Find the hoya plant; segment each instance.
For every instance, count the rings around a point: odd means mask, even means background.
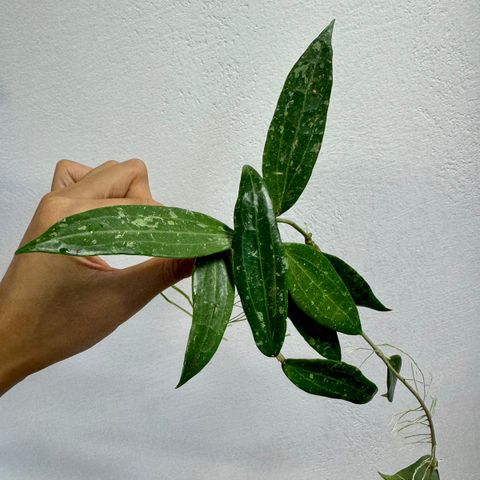
[[[339,334],[360,336],[387,368],[385,397],[392,403],[396,385],[399,381],[413,396],[419,405],[397,415],[397,429],[430,446],[429,452],[407,467],[393,475],[379,474],[384,480],[438,480],[435,431],[432,419],[433,402],[427,405],[427,382],[412,357],[401,350],[389,355],[371,340],[361,325],[358,306],[385,312],[390,311],[375,295],[365,279],[350,265],[336,256],[321,250],[310,233],[293,220],[284,216],[302,194],[312,174],[322,143],[332,87],[332,21],[308,47],[288,74],[266,136],[261,173],[248,164],[243,167],[233,218],[233,229],[206,214],[173,207],[127,205],[99,208],[65,218],[18,250],[17,254],[32,252],[84,256],[126,254],[178,258],[195,258],[191,296],[176,287],[189,305],[182,306],[165,296],[191,317],[191,328],[178,387],[189,381],[207,365],[217,350],[229,323],[247,319],[256,347],[264,356],[277,358],[287,379],[300,389],[310,394],[361,404],[367,403],[376,395],[378,388],[357,367],[343,361]],[[288,320],[318,356],[310,359],[285,358],[281,352],[286,335]],[[283,243],[279,229],[281,223],[290,226],[303,236],[303,243]],[[401,374],[402,357],[412,363],[408,379]],[[394,351],[395,347],[385,344],[381,347]]]

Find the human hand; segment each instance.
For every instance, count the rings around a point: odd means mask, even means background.
[[[77,257],[28,252],[14,257],[0,285],[0,395],[27,376],[52,364],[86,350],[111,333],[163,290],[191,274],[193,260],[154,258],[124,269],[113,268],[99,257]],[[123,162],[109,161],[94,169],[65,159],[57,163],[52,183],[52,191],[43,197],[19,246],[35,238],[64,217],[95,208],[116,205],[161,205],[152,199],[146,166],[142,161],[134,159]]]

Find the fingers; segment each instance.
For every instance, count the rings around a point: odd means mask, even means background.
[[[96,167],[91,169],[88,174],[83,178],[85,178],[92,175],[104,170],[105,170],[113,166],[118,164],[119,162],[115,160],[108,160]]]
[[[123,162],[100,167],[91,171],[78,182],[69,187],[68,193],[72,198],[93,199],[116,199],[121,198],[140,199],[147,200],[152,198],[149,185],[147,169],[143,161],[136,159],[132,159]]]
[[[157,295],[157,294],[181,280],[191,275],[193,267],[194,259],[181,259],[153,258],[138,264],[127,268],[106,272],[105,281],[105,286],[111,293],[115,292],[117,298],[122,299],[123,304],[123,308],[127,314],[121,317],[124,319],[128,318],[139,310]]]
[[[65,159],[57,162],[52,182],[51,191],[57,191],[70,186],[78,182],[94,172],[100,171],[119,163],[118,161],[112,160],[107,161],[95,168],[90,167],[74,161]]]
[[[86,176],[92,168],[82,164],[69,160],[61,160],[57,162],[52,181],[51,191],[57,191],[76,183]]]

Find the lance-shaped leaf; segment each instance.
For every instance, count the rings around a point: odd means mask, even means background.
[[[390,311],[390,309],[384,306],[377,298],[374,294],[371,288],[361,275],[354,269],[340,258],[330,254],[324,253],[348,289],[356,305],[366,307],[380,311]]]
[[[286,281],[286,264],[283,247],[269,196],[262,178],[253,168],[247,165],[243,169],[234,215],[235,230],[232,242],[235,283],[257,346],[264,355],[275,356],[279,353],[285,337],[288,300]]]
[[[334,398],[342,399],[357,404],[363,404],[369,402],[377,392],[377,386],[366,378],[358,368],[342,362],[329,360],[313,359],[287,359],[282,364],[282,368],[287,377],[299,388],[311,394]]]
[[[387,392],[381,396],[386,397],[391,403],[394,397],[394,393],[397,381],[397,377],[392,373],[390,369],[387,369]],[[389,362],[398,374],[401,370],[402,362],[402,357],[398,355],[394,355],[389,358]]]
[[[217,254],[215,255],[196,259],[192,279],[193,301],[193,311],[192,322],[180,381],[177,388],[184,384],[203,369],[214,355],[221,341],[230,318],[234,300],[234,289],[229,257],[225,254]]]
[[[123,254],[161,257],[184,258],[204,256],[229,249],[231,245],[232,230],[220,221],[201,213],[173,207],[130,205],[99,208],[73,215],[62,220],[51,227],[44,233],[19,249],[15,253],[42,252],[82,256]]]
[[[318,250],[308,245],[292,243],[286,243],[285,248],[288,261],[288,271],[287,275],[289,292],[296,303],[307,315],[320,324],[333,330],[347,334],[361,334],[361,325],[357,309],[353,300],[345,285],[327,258]]]
[[[295,327],[309,345],[322,356],[328,359],[341,361],[341,349],[337,332],[326,327],[313,320],[298,307],[290,295],[289,297],[288,308],[288,316]]]
[[[331,39],[334,21],[313,41],[294,66],[288,75],[279,98],[267,135],[263,156],[263,176],[272,199],[275,211],[278,215],[289,209],[300,196],[308,182],[320,151],[324,133],[332,83],[332,52]]]
[[[379,473],[381,477],[385,480],[438,480],[440,479],[438,471],[435,466],[431,466],[431,458],[429,455],[425,455],[418,460],[413,464],[392,475],[388,475]]]

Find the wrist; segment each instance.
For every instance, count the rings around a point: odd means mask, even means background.
[[[16,315],[11,312],[9,306],[4,290],[0,283],[0,384],[0,397],[31,373],[28,359],[22,344],[22,337],[21,333],[24,329],[21,322],[17,321]]]
[[[3,345],[0,351],[0,396],[1,396],[29,375],[26,359],[24,359],[20,351],[17,350],[11,342],[7,335],[1,335]]]
[[[2,365],[0,367],[0,398],[4,394],[14,386],[25,378],[26,378],[27,374],[25,374],[15,368],[12,368],[8,366]]]

